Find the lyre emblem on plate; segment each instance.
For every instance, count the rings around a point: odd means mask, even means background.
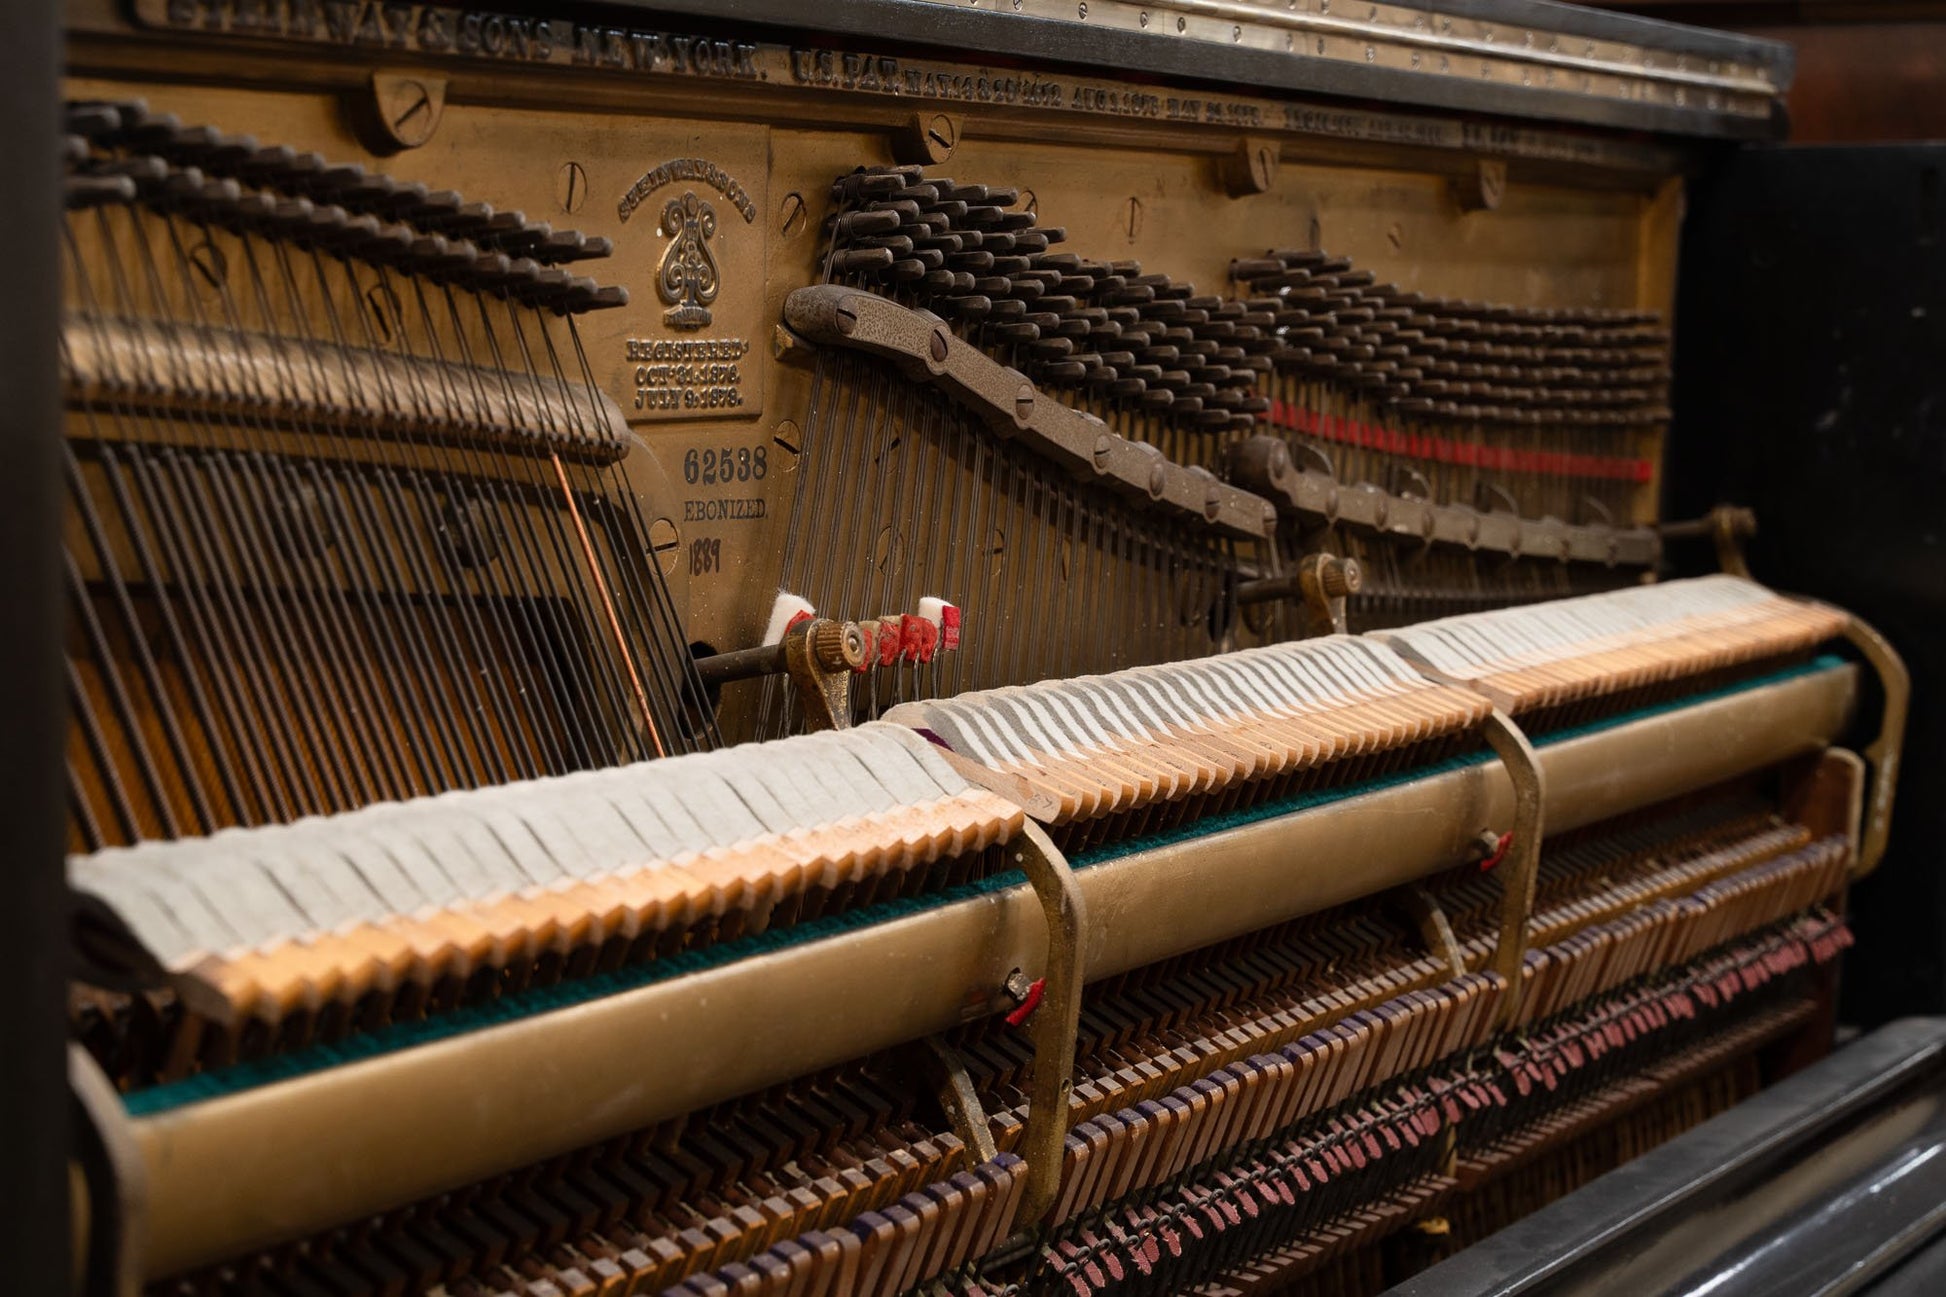
[[[713,317],[707,305],[715,300],[719,287],[719,270],[709,244],[716,231],[716,218],[713,206],[690,191],[668,201],[661,216],[661,231],[672,239],[661,260],[658,277],[658,290],[662,300],[672,308],[664,314],[665,323],[675,329],[698,329],[709,325]]]

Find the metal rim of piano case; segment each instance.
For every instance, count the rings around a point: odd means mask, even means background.
[[[1652,69],[1656,53],[1750,65],[1751,86],[1776,106],[1790,83],[1794,54],[1782,43],[1625,15],[1522,0],[1440,0],[1416,9],[1385,5],[1427,19],[1424,34],[1361,17],[1330,16],[1326,0],[1313,13],[1297,14],[1223,0],[1157,0],[1149,4],[1039,5],[1031,16],[1006,0],[864,0],[845,5],[805,7],[791,0],[613,0],[617,7],[781,26],[800,31],[915,43],[1048,63],[1120,68],[1189,80],[1326,94],[1709,137],[1764,138],[1782,134],[1779,111],[1755,115],[1708,107],[1710,90],[1655,104],[1635,80],[1632,98],[1598,97],[1526,83],[1381,66],[1360,47],[1429,36],[1432,16],[1507,24],[1517,29],[1496,51],[1545,70],[1551,56],[1519,42],[1519,35],[1566,36],[1631,48],[1630,73],[1682,74],[1676,68]],[[1275,30],[1281,45],[1286,24],[1332,23],[1332,32],[1353,40],[1352,56],[1342,60],[1247,44],[1243,34]],[[1186,39],[1189,21],[1212,22],[1214,39]],[[1144,23],[1141,15],[1167,10],[1185,23]],[[1113,11],[1126,25],[1102,22]],[[1376,17],[1379,5],[1366,5],[1363,12]]]
[[[921,1038],[960,1021],[968,982],[998,986],[1010,968],[1037,966],[1046,924],[1044,907],[1022,886],[864,928],[841,941],[807,943],[546,1014],[228,1095],[130,1123],[150,1178],[148,1274],[162,1275],[297,1236],[691,1110],[694,1086],[745,1094],[822,1064]],[[1082,904],[1099,915],[1167,915],[1167,922],[1090,924],[1078,960],[1098,979],[1404,883],[1476,856],[1479,824],[1512,822],[1515,792],[1494,761],[1455,769],[1312,808],[1101,861],[1072,875]],[[1844,666],[1788,678],[1541,745],[1548,819],[1558,833],[1824,747],[1843,730],[1856,699],[1857,668]],[[658,1047],[691,1060],[681,1075],[645,1074],[639,1065],[643,1029],[655,1023]],[[357,1176],[289,1176],[282,1167],[322,1164],[359,1167]],[[899,969],[903,1004],[893,1015],[879,993],[888,969]],[[1357,853],[1362,869],[1291,870],[1289,860],[1340,861]],[[570,1076],[521,1061],[562,1055],[583,1060]],[[735,1022],[760,1023],[766,1049],[749,1051]],[[1062,1018],[1057,1005],[1042,1004],[1046,1031]],[[486,1093],[476,1083],[486,1073],[505,1081]],[[1194,887],[1197,905],[1180,905],[1185,887]],[[244,1165],[233,1154],[238,1147],[257,1150]]]
[[[1907,1018],[1888,1023],[1735,1108],[1632,1161],[1626,1174],[1597,1181],[1390,1290],[1394,1297],[1517,1297],[1522,1294],[1627,1291],[1760,1292],[1780,1271],[1761,1266],[1739,1276],[1754,1241],[1814,1267],[1836,1263],[1849,1269],[1843,1292],[1884,1273],[1938,1235],[1908,1236],[1905,1216],[1877,1217],[1853,1186],[1891,1187],[1891,1171],[1936,1158],[1940,1130],[1925,1117],[1938,1108],[1946,1078],[1946,1018]],[[1662,1245],[1704,1219],[1713,1223],[1703,1247],[1672,1252]],[[1815,1226],[1847,1221],[1857,1233],[1839,1256],[1829,1246],[1838,1239]],[[1797,1215],[1805,1205],[1848,1200],[1834,1218]],[[1664,1287],[1684,1269],[1702,1286]]]

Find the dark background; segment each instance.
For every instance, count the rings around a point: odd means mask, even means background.
[[[69,1268],[66,1150],[65,933],[52,917],[65,913],[64,880],[59,864],[64,834],[62,644],[49,629],[61,625],[59,546],[61,536],[56,351],[57,274],[59,157],[57,125],[58,6],[42,0],[7,4],[0,46],[0,267],[0,871],[0,1105],[0,1292],[27,1294],[66,1292]]]
[[[1941,886],[1938,844],[1946,833],[1946,689],[1946,469],[1946,144],[1756,147],[1733,152],[1693,187],[1684,235],[1677,321],[1675,420],[1667,469],[1666,517],[1696,517],[1721,499],[1755,508],[1760,530],[1746,551],[1754,573],[1768,585],[1829,599],[1873,623],[1897,645],[1914,678],[1912,706],[1890,850],[1879,869],[1853,892],[1858,945],[1846,962],[1843,1017],[1866,1026],[1907,1014],[1946,1011],[1946,886]],[[1694,567],[1705,554],[1680,553]]]

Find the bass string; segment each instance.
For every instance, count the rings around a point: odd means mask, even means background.
[[[536,656],[500,651],[518,636],[504,610],[551,606],[530,511],[476,462],[475,480],[493,483],[524,536],[512,585],[487,598],[461,593],[448,562],[444,597],[428,532],[439,487],[454,487],[450,448],[410,434],[467,402],[453,370],[465,374],[476,415],[488,412],[480,365],[445,365],[423,284],[409,275],[434,364],[383,366],[382,354],[416,357],[399,312],[382,342],[365,310],[340,310],[337,297],[369,302],[351,259],[307,251],[314,298],[299,289],[289,248],[274,239],[265,258],[244,224],[97,211],[93,255],[106,262],[115,308],[105,307],[72,218],[64,234],[72,325],[94,348],[93,388],[74,402],[88,436],[66,446],[71,505],[83,549],[68,553],[67,578],[82,655],[70,668],[79,735],[70,800],[83,845],[272,820],[626,756],[617,743],[530,758],[528,742],[573,731],[579,709],[560,705],[547,725],[517,719],[501,672],[486,664]],[[312,414],[331,406],[376,410],[395,438],[374,439],[373,464],[354,472],[332,457],[292,450],[333,436]],[[513,318],[543,432],[588,436],[549,336],[545,373]],[[642,634],[666,718],[680,713],[683,671],[699,696],[685,645],[653,632]],[[674,626],[666,590],[623,565],[607,567],[618,600]],[[132,391],[184,393],[163,415],[135,406]],[[501,410],[510,416],[523,408],[501,363]],[[604,511],[590,534],[616,545],[615,514]],[[529,699],[545,698],[542,669],[518,688]],[[267,287],[269,262],[286,302],[282,320]],[[152,639],[137,600],[146,595],[159,639]],[[63,335],[65,367],[78,378],[70,337]],[[99,816],[89,783],[101,790],[110,816]],[[490,632],[478,614],[484,604],[501,623]],[[398,299],[382,267],[376,291]]]
[[[132,312],[126,274],[115,246],[114,223],[106,210],[97,209],[90,225],[94,245],[103,250],[114,308],[112,320],[135,341],[126,351],[140,369],[123,372],[122,350],[112,346],[105,328],[110,321],[72,224],[65,231],[73,286],[79,291],[84,326],[93,333],[108,398],[105,410],[92,398],[79,403],[90,434],[89,448],[101,470],[107,492],[168,639],[168,646],[209,739],[220,775],[231,768],[221,755],[232,752],[242,767],[231,804],[239,820],[248,825],[290,814],[289,787],[269,744],[270,726],[258,711],[253,681],[231,648],[230,628],[206,590],[190,579],[178,533],[164,523],[144,456],[135,445],[142,418],[128,395],[143,385],[154,391],[161,385],[141,340],[151,324]],[[74,497],[86,500],[91,494],[75,462],[70,477]],[[194,668],[197,663],[212,664],[208,680]]]
[[[196,774],[184,728],[177,715],[111,542],[71,440],[64,439],[64,471],[71,505],[81,525],[90,557],[135,660],[140,687],[160,725],[169,754],[187,792],[199,826],[206,832],[217,816]],[[90,655],[87,663],[115,696],[124,731],[140,744],[145,736],[129,718],[139,703],[124,700],[138,686],[124,683],[117,659],[109,647],[71,542],[63,558],[68,594],[75,618],[84,625]],[[71,654],[68,668],[71,705],[91,761],[107,794],[121,835],[135,837],[137,817],[93,711],[91,691]],[[76,247],[71,219],[63,222],[64,254],[70,265],[69,286],[69,314],[93,333],[99,358],[97,383],[112,383],[112,375],[99,370],[113,364],[89,277]],[[106,834],[82,786],[82,776],[70,754],[70,799],[81,840],[91,849],[103,844]],[[142,776],[168,828],[170,798],[161,791],[166,780],[143,746],[137,749]],[[91,393],[79,393],[77,404],[94,437],[103,437]],[[74,385],[77,370],[65,328],[59,341],[62,369]]]
[[[223,507],[226,547],[235,555],[238,580],[254,591],[257,605],[297,653],[283,662],[286,689],[315,685],[328,741],[343,769],[337,805],[358,805],[406,794],[411,786],[399,778],[389,727],[373,730],[371,710],[357,702],[368,681],[346,680],[347,669],[364,665],[341,637],[341,620],[321,608],[320,582],[296,567],[298,556],[324,542],[317,516],[301,516],[302,499],[289,493],[288,483],[273,483],[260,415],[268,401],[226,272],[207,277],[221,306],[221,319],[212,321],[203,309],[182,227],[172,212],[161,220],[175,256],[176,277],[186,309],[178,315],[179,327],[205,342],[209,384],[222,390],[220,423],[207,427],[209,450],[198,467]],[[226,331],[241,364],[214,364],[218,331]],[[219,249],[216,231],[205,223],[191,228],[203,248]]]
[[[590,582],[575,579],[585,560],[566,509],[529,507],[516,514],[532,523],[536,511],[540,522],[526,530],[529,583],[523,594],[534,599],[550,625],[549,642],[536,646],[573,688],[564,711],[574,716],[576,745],[571,757],[577,769],[609,764],[619,737],[635,733],[625,719],[639,706],[623,673],[594,670],[591,637],[608,634],[608,619]],[[447,300],[454,305],[454,337],[465,347],[471,327],[485,348],[484,375],[501,386],[501,397],[510,409],[517,408],[510,367],[485,294],[467,291],[470,320],[462,320],[451,285],[447,286]],[[551,456],[537,453],[512,458],[509,466],[524,472],[523,503],[534,506],[561,498]],[[596,708],[601,722],[585,711]]]
[[[633,624],[656,664],[656,675],[674,740],[686,752],[721,746],[713,712],[706,704],[701,680],[660,565],[649,551],[650,530],[642,515],[640,500],[629,485],[618,461],[600,474],[588,474],[603,485],[588,495],[588,513],[602,522],[609,546],[603,553],[617,575],[617,584],[634,608]],[[574,315],[560,317],[589,403],[588,425],[600,426],[598,387]],[[543,327],[540,332],[552,359],[556,378],[566,382],[552,331]]]
[[[594,638],[614,651],[611,675],[619,675],[618,685],[625,681],[655,757],[667,754],[656,715],[633,645],[616,605],[616,593],[595,548],[584,517],[584,502],[570,481],[557,448],[548,455],[548,466],[560,488],[560,502],[570,525],[569,542],[582,563],[582,573],[593,588],[587,593],[591,612],[597,616],[605,636],[598,630]],[[501,300],[526,375],[533,380],[540,378],[518,312],[510,296]],[[547,386],[537,387],[539,406],[547,433],[557,439],[570,430],[557,425],[553,401],[546,398]],[[633,727],[624,725],[617,734],[631,734]],[[576,427],[573,432],[585,439],[587,430]]]

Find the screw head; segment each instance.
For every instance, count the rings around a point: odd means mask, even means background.
[[[428,142],[436,130],[443,110],[446,82],[438,78],[377,73],[372,76],[373,105],[376,111],[377,122],[387,142],[397,149],[417,148]]]
[[[1357,593],[1363,585],[1362,566],[1354,559],[1329,558],[1320,567],[1320,582],[1323,590],[1329,598],[1342,598]]]
[[[865,659],[865,644],[863,634],[856,623],[820,619],[809,630],[811,655],[821,668],[831,671],[852,670],[862,665]]]
[[[779,222],[781,234],[787,238],[793,237],[804,230],[808,225],[808,210],[800,193],[792,192],[786,196],[781,206]]]
[[[589,188],[585,170],[579,162],[569,161],[561,166],[557,174],[556,196],[558,205],[564,213],[572,214],[578,212],[585,203]]]
[[[957,117],[949,113],[938,112],[928,113],[916,113],[894,132],[891,142],[896,160],[902,164],[928,166],[943,164],[949,159],[957,145],[961,129]]]
[[[220,249],[206,239],[198,243],[189,250],[188,260],[198,276],[209,288],[219,290],[223,288],[227,280],[227,260]]]

